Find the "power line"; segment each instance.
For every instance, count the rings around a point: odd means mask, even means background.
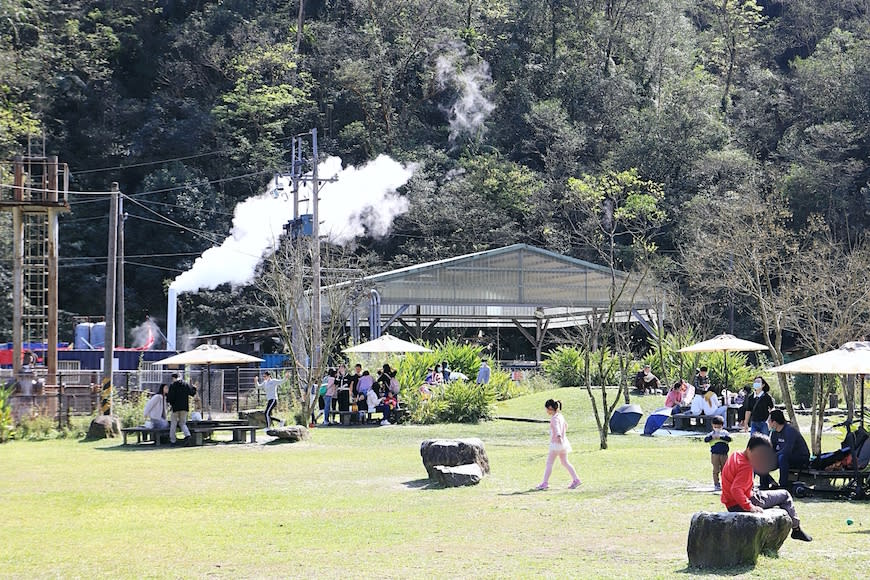
[[[203,185],[209,185],[237,180],[255,176],[274,173],[274,170],[263,170],[246,174],[199,182],[178,186],[147,191],[128,195],[124,195],[129,199],[135,197],[141,197],[155,194],[188,189]],[[71,201],[69,205],[79,205],[101,201],[105,201],[102,199],[93,199],[95,200]]]
[[[169,163],[204,157],[212,155],[217,155],[231,152],[235,149],[226,149],[222,150],[201,153],[147,162],[141,162],[123,165],[114,166],[70,172],[74,175],[81,175],[109,171],[117,171],[132,168]]]

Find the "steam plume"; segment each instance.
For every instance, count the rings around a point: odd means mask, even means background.
[[[320,208],[321,234],[333,243],[345,244],[364,234],[380,237],[387,234],[395,217],[407,211],[409,202],[395,191],[406,183],[413,174],[414,167],[403,165],[383,154],[374,160],[358,168],[351,166],[342,169],[341,158],[329,157],[319,164],[319,177],[323,179],[336,178],[336,182],[323,184],[320,191]],[[171,286],[179,292],[190,292],[205,288],[211,289],[226,283],[241,285],[250,282],[261,259],[275,250],[284,227],[293,217],[290,178],[280,177],[272,180],[264,193],[241,202],[235,208],[231,232],[221,245],[206,250],[194,263],[193,267],[176,278]],[[300,189],[300,199],[311,199],[310,185],[304,184]],[[300,213],[306,213],[305,204],[301,204]],[[274,195],[275,191],[282,191],[282,195]]]
[[[488,63],[484,60],[470,56],[464,48],[458,45],[450,45],[444,53],[436,59],[436,78],[440,88],[451,88],[456,91],[456,98],[447,111],[450,128],[449,140],[451,144],[461,137],[479,139],[486,131],[485,122],[490,113],[495,109],[495,104],[490,101],[487,95],[492,90],[492,80]]]

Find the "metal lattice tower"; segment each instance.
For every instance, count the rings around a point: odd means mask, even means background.
[[[12,163],[13,186],[6,183],[0,190],[0,209],[11,212],[13,220],[13,364],[16,378],[21,371],[22,353],[25,349],[44,352],[48,384],[55,384],[57,369],[58,310],[58,215],[69,210],[68,199],[68,169],[66,164],[59,164],[56,156],[17,157]],[[5,167],[0,170],[0,179],[6,173]]]

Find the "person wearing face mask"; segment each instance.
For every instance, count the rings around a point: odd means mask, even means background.
[[[743,428],[744,432],[749,430],[751,434],[760,433],[765,435],[769,435],[769,428],[767,422],[770,412],[774,407],[774,402],[772,398],[769,394],[770,386],[763,377],[757,376],[753,381],[753,392],[746,400],[744,404],[745,407]]]

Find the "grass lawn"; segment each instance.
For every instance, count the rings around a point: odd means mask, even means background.
[[[310,442],[294,445],[220,445],[201,448],[121,448],[117,440],[83,443],[73,441],[15,442],[0,446],[0,577],[391,577],[537,577],[676,578],[695,574],[686,570],[685,540],[692,512],[719,509],[718,496],[696,490],[711,485],[708,445],[690,438],[613,436],[609,451],[597,451],[598,439],[585,390],[566,389],[511,400],[500,407],[501,414],[543,417],[543,401],[554,394],[563,400],[574,452],[571,457],[584,482],[580,490],[568,491],[569,476],[557,465],[549,492],[529,492],[540,481],[547,448],[546,425],[498,421],[472,426],[448,425],[353,429],[316,429]],[[738,576],[772,578],[866,578],[870,559],[870,502],[806,500],[797,503],[806,528],[816,539],[809,544],[787,540],[778,559],[762,558],[755,569],[739,571]],[[493,473],[475,488],[428,489],[419,455],[419,442],[428,437],[478,436],[485,441]],[[659,406],[661,397],[640,399],[645,409]],[[742,447],[743,435],[731,449]]]

